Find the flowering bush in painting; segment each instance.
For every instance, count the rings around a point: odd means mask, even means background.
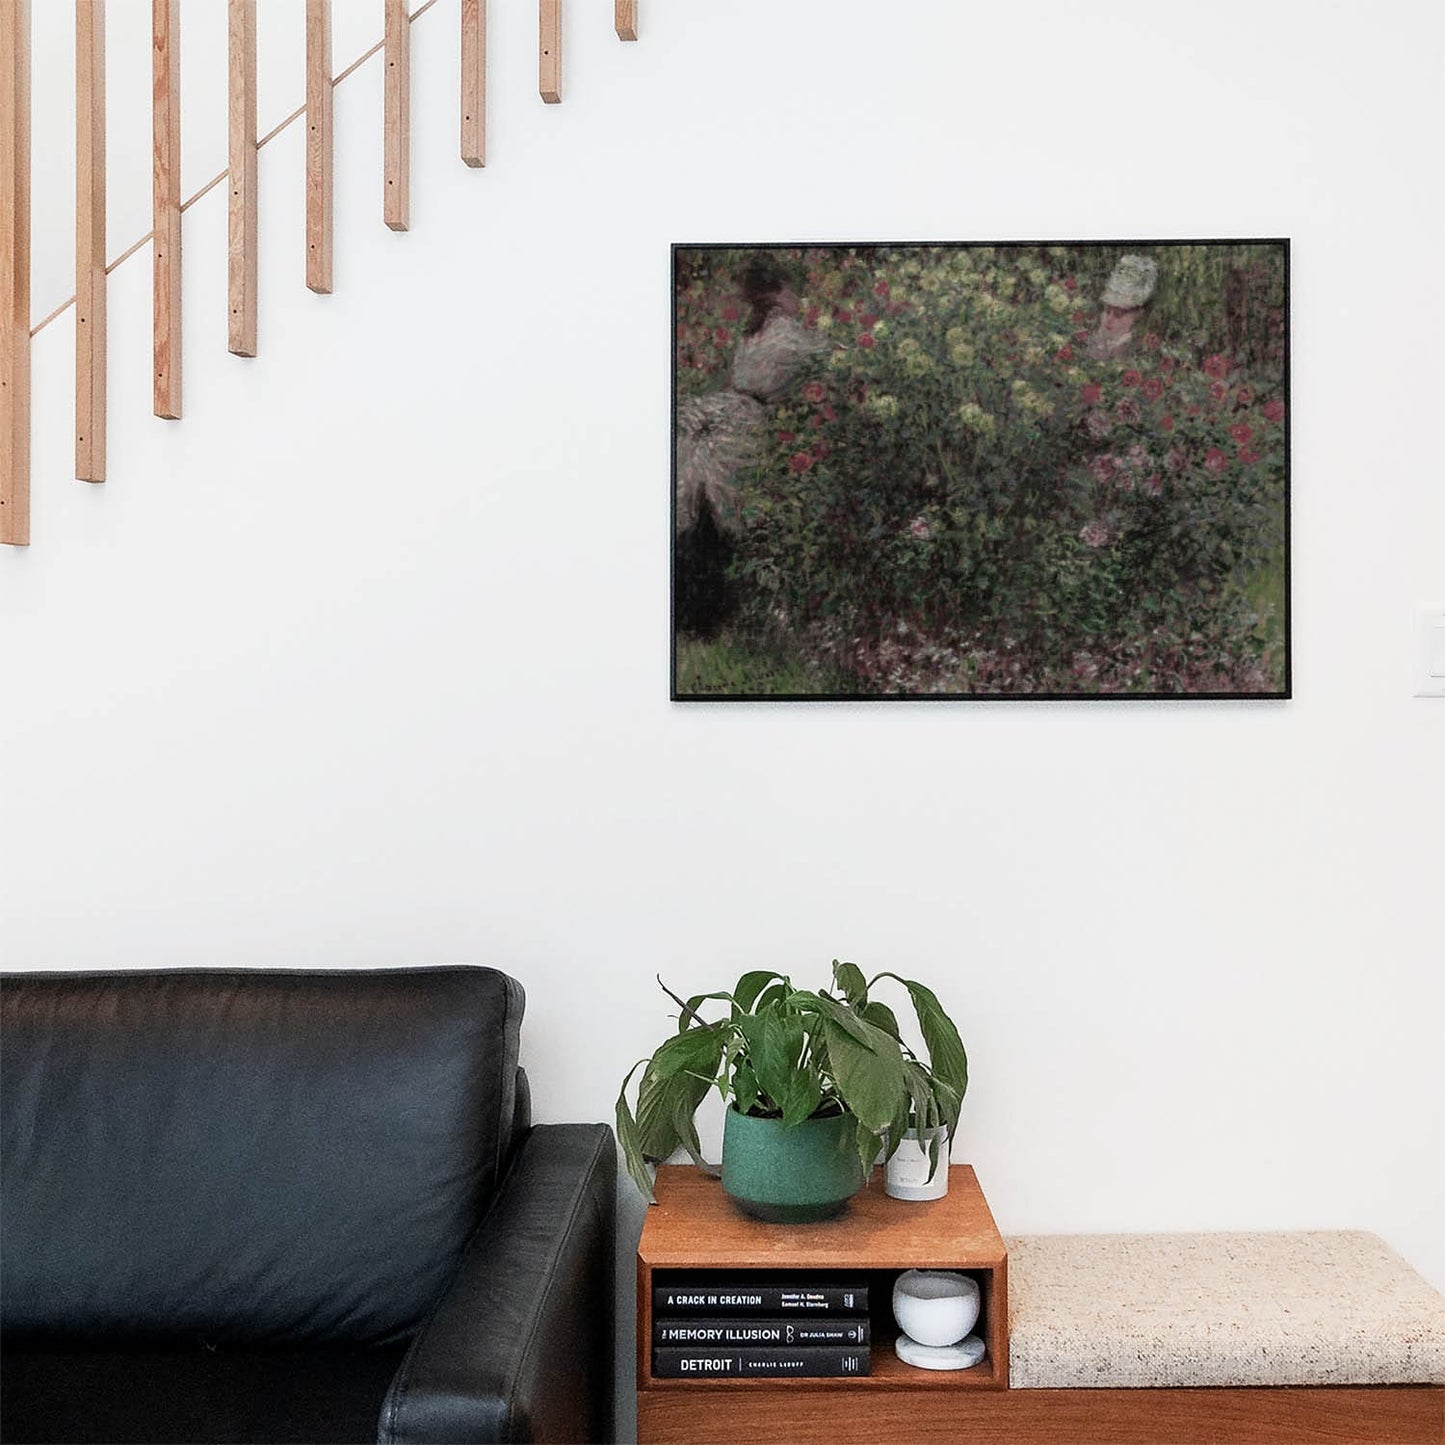
[[[1242,340],[1231,313],[1210,336],[1175,308],[1117,357],[1096,359],[1093,346],[1101,274],[1114,258],[1085,247],[875,248],[793,250],[804,323],[828,341],[815,373],[770,411],[755,459],[738,479],[743,523],[732,565],[740,601],[735,636],[778,649],[861,693],[1280,692],[1283,682],[1286,437],[1281,325],[1263,302],[1254,309],[1267,320]],[[720,252],[678,288],[676,366],[679,399],[724,384],[736,306],[737,253]],[[1268,254],[1247,257],[1264,303],[1283,280]],[[1174,257],[1159,249],[1166,285]]]

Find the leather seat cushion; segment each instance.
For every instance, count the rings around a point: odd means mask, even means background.
[[[198,1344],[391,1343],[411,1333],[440,1293],[492,1194],[511,1137],[522,992],[516,982],[491,969],[458,967],[357,972],[208,971],[7,975],[0,987],[4,1037],[0,1063],[0,1131],[5,1246],[0,1262],[5,1338],[186,1342]]]

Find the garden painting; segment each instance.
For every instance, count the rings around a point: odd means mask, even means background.
[[[673,697],[677,699],[1289,697],[1288,242],[1280,241],[972,245],[674,246]]]

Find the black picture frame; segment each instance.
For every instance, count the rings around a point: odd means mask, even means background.
[[[1288,699],[1291,695],[1289,240],[1277,239],[679,244],[672,246],[671,698],[676,701]]]

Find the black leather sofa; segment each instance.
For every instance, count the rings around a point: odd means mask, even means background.
[[[194,971],[0,975],[0,1438],[7,1442],[440,1442],[609,1440],[612,1434],[616,1154],[605,1125],[530,1125],[527,1080],[517,1064],[523,989],[490,968],[451,967],[376,971]]]

